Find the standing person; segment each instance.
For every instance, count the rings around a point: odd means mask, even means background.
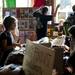
[[[64,27],[66,34],[67,32],[70,37],[71,37],[70,45],[71,51],[70,49],[70,54],[72,54],[74,52],[75,48],[75,5],[72,6],[73,13],[70,14],[70,17],[69,15],[66,21],[65,22]],[[71,35],[72,36],[70,36],[70,35]]]
[[[71,55],[74,51],[75,53],[75,25],[71,25],[73,26],[70,26],[68,30],[70,34],[71,39],[70,44],[70,49],[71,47],[70,53]]]
[[[73,5],[72,8],[73,12],[69,15],[64,23],[64,29],[65,35],[69,36],[68,29],[69,27],[75,25],[75,5]]]
[[[14,50],[15,47],[18,46],[20,47],[20,44],[15,42],[14,37],[12,33],[12,32],[15,28],[16,26],[16,22],[15,18],[14,18],[10,16],[9,16],[5,18],[3,22],[4,28],[5,26],[5,31],[1,33],[0,38],[0,66],[3,66],[6,59],[9,53]]]
[[[69,14],[66,20],[65,20],[63,28],[64,32],[65,35],[69,36],[68,28],[73,25],[75,25],[75,4],[74,6],[73,4],[72,9],[73,12]]]
[[[67,19],[66,22],[70,24],[70,26],[75,25],[75,5],[72,6],[73,13],[70,14]]]
[[[47,29],[47,22],[52,20],[53,16],[54,18],[56,14],[58,9],[59,5],[58,5],[54,14],[52,15],[47,15],[48,9],[47,7],[40,8],[33,13],[33,16],[36,17],[37,22],[38,26],[37,24],[36,29],[37,40],[42,39],[40,38],[46,37]],[[41,13],[38,11],[41,10]]]

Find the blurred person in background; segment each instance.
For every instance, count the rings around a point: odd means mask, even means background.
[[[13,29],[14,31],[16,27],[16,19],[14,17],[10,16],[6,17],[5,16],[3,23],[3,24],[5,28],[5,29],[0,35],[0,66],[3,66],[8,55],[11,51],[13,51],[16,46],[19,46],[20,48],[20,43],[18,43],[16,42],[12,33]]]
[[[55,13],[51,15],[47,15],[48,9],[47,7],[42,7],[36,10],[33,14],[34,18],[35,16],[37,21],[36,30],[37,40],[42,39],[40,38],[46,37],[47,33],[47,23],[48,21],[52,21],[52,20],[56,15],[58,9],[60,5],[59,4],[56,8],[55,12],[53,12]]]

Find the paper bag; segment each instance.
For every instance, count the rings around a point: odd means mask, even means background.
[[[23,65],[23,69],[26,75],[51,75],[52,73],[53,65],[54,61],[55,51],[52,49],[39,44],[33,44],[31,41],[27,40],[26,45],[26,51],[24,57]]]

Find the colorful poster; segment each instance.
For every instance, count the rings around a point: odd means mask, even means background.
[[[64,19],[65,21],[66,17],[66,12],[58,12],[58,19],[60,22],[60,19]]]

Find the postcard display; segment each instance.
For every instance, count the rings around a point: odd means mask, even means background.
[[[35,27],[36,29],[36,21],[34,17],[33,18],[33,13],[34,9],[32,8],[17,8],[17,17],[19,21],[18,24],[19,22],[18,26],[19,24],[20,35],[20,37],[24,43],[27,38],[31,40],[35,40],[36,38],[35,29],[36,31]]]
[[[6,9],[6,8],[2,11],[4,12],[3,16],[10,15],[17,17],[18,21],[19,34],[20,40],[21,38],[21,43],[24,43],[27,38],[33,41],[34,40],[36,40],[36,32],[35,34],[36,26],[36,20],[33,16],[32,14],[33,14],[34,9],[32,8],[19,8],[13,9],[15,8],[11,9]]]

